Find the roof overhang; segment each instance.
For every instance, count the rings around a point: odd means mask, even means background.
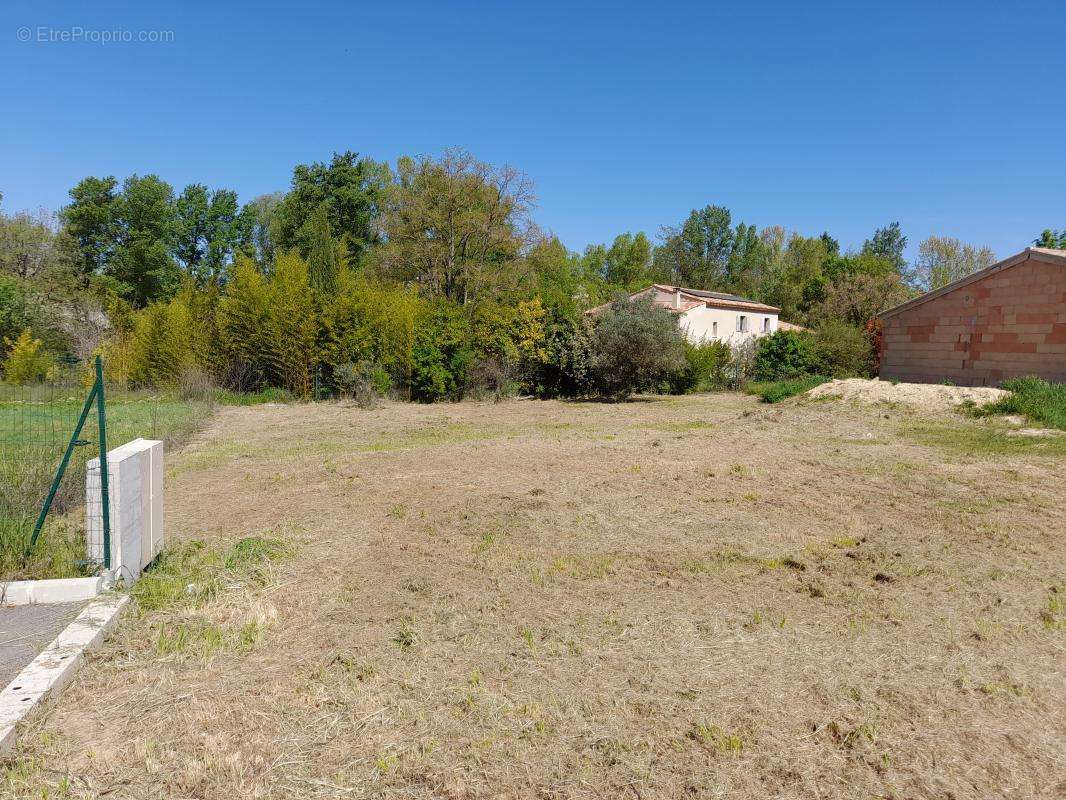
[[[1032,259],[1066,266],[1066,251],[1035,247],[1031,247],[1017,254],[920,296],[882,312],[878,316],[883,319],[906,311],[992,275]]]

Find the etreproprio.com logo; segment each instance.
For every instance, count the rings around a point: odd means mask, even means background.
[[[144,30],[88,28],[80,26],[73,26],[60,28],[48,26],[22,26],[17,29],[16,37],[19,42],[34,43],[78,43],[101,44],[146,43],[167,43],[175,41],[175,34],[173,30]]]

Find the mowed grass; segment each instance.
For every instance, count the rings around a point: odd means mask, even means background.
[[[1066,631],[1063,455],[1047,450],[1048,440],[1021,439],[1009,453],[973,445],[1000,422],[849,403],[791,403],[769,409],[750,396],[723,393],[621,404],[525,402],[422,406],[388,403],[369,411],[345,403],[223,409],[170,464],[167,499],[168,553],[134,589],[139,605],[51,711],[23,730],[14,762],[0,774],[0,794],[18,799],[69,794],[133,800],[145,797],[328,797],[429,798],[666,797],[808,798],[1053,796],[1060,779],[1066,680],[1060,651]]]
[[[83,520],[75,513],[84,503],[85,464],[100,453],[97,413],[94,406],[79,437],[85,443],[76,447],[55,498],[49,518],[30,557],[23,556],[38,515],[82,409],[87,391],[80,388],[14,387],[0,384],[0,578],[19,579],[77,576],[92,568],[85,561]],[[162,439],[172,446],[188,437],[210,414],[210,406],[205,402],[186,401],[172,395],[155,395],[115,391],[106,395],[107,442],[109,450],[138,437]]]

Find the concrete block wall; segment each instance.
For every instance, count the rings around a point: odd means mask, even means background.
[[[159,554],[164,542],[163,519],[163,443],[155,440],[138,439],[108,452],[109,497],[111,542],[111,568],[115,575],[131,582],[137,579],[144,568]],[[104,561],[102,512],[99,458],[88,461],[86,477],[86,541],[88,558],[99,563]]]
[[[1007,378],[1033,374],[1054,382],[1066,382],[1066,265],[1031,257],[1026,260],[885,318],[880,378],[916,382],[940,382],[947,379],[959,385],[995,385]]]

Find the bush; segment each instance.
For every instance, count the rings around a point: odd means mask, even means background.
[[[560,315],[545,325],[544,358],[537,368],[532,382],[534,394],[539,398],[578,397],[590,394],[592,390],[592,368],[594,359],[592,330],[587,318],[575,319]]]
[[[437,301],[419,322],[415,332],[411,358],[411,374],[410,385],[412,399],[422,402],[432,402],[444,399],[459,400],[467,383],[467,371],[473,356],[469,341],[470,337],[469,324],[459,308],[453,303],[446,301]]]
[[[207,402],[211,400],[216,387],[213,377],[204,369],[195,365],[188,365],[179,375],[177,381],[179,396],[184,400]]]
[[[29,329],[25,329],[14,341],[7,339],[6,343],[11,349],[3,363],[4,379],[10,383],[18,385],[45,381],[54,370],[55,362],[52,356],[43,349],[42,341],[32,337]]]
[[[685,365],[671,376],[669,381],[671,391],[678,394],[715,390],[727,387],[729,382],[728,368],[732,359],[732,352],[725,342],[705,342],[698,344],[693,344],[687,341],[683,342]]]
[[[817,386],[832,380],[824,376],[815,375],[813,376],[801,376],[784,380],[768,382],[757,382],[749,383],[744,390],[749,394],[758,395],[763,402],[770,403],[776,403],[788,398],[804,393]]]
[[[479,399],[489,395],[496,401],[519,394],[522,384],[515,377],[513,365],[502,359],[490,357],[480,359],[474,362],[468,373],[468,392]]]
[[[539,297],[512,307],[496,303],[486,303],[479,306],[473,316],[472,335],[475,363],[472,373],[472,389],[476,391],[488,391],[499,397],[525,389],[534,393],[539,371],[549,357],[546,341],[545,312]]]
[[[978,415],[1005,414],[1021,414],[1033,421],[1055,428],[1066,430],[1066,384],[1053,384],[1035,377],[1025,377],[1004,381],[1001,386],[1012,393],[991,404],[976,409],[974,413]]]
[[[357,364],[345,363],[335,369],[334,376],[337,385],[342,393],[351,397],[363,408],[372,408],[383,397],[387,395],[391,388],[391,379],[387,371],[379,365],[372,362],[362,361]]]
[[[618,295],[608,310],[598,318],[593,334],[594,356],[592,374],[594,390],[604,398],[623,399],[634,392],[657,386],[685,367],[683,336],[673,315],[664,309],[654,306],[649,297],[632,301],[625,295]]]
[[[818,327],[814,334],[812,371],[836,378],[871,375],[876,357],[871,335],[859,327],[837,320],[828,320]]]
[[[757,381],[771,381],[798,376],[811,372],[816,362],[814,341],[810,333],[799,331],[784,331],[780,330],[757,340],[756,349],[752,371],[752,377]]]

